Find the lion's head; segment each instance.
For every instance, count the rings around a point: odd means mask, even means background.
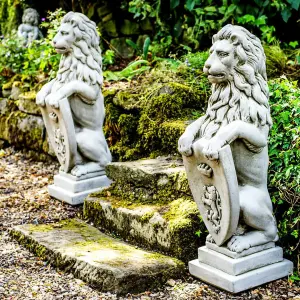
[[[212,94],[210,98],[205,120],[200,131],[200,136],[212,137],[218,131],[220,127],[228,124],[235,120],[240,120],[254,124],[258,126],[272,125],[269,109],[268,100],[269,94],[267,81],[264,50],[259,39],[243,27],[231,25],[229,24],[222,28],[217,34],[213,36],[213,44],[210,50],[210,55],[206,62],[203,70],[208,76],[209,81],[212,83]]]
[[[99,36],[97,32],[95,23],[83,14],[79,13],[69,12],[64,17],[57,33],[53,40],[53,45],[58,53],[63,54],[60,63],[57,80],[62,83],[74,80],[80,80],[92,85],[97,84],[102,85],[102,64],[101,51],[99,45]]]
[[[22,23],[27,24],[29,24],[33,26],[38,26],[39,20],[39,15],[37,11],[35,9],[31,8],[27,8],[26,10],[25,8],[22,18]]]

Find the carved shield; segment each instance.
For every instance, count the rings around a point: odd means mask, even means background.
[[[56,109],[49,105],[41,107],[42,114],[46,128],[51,144],[62,167],[64,172],[68,172],[74,167],[75,163],[75,159],[77,151],[77,146],[75,133],[75,129],[72,115],[69,103],[67,98],[65,98],[59,102],[59,109]]]
[[[228,145],[224,147],[219,151],[219,160],[208,160],[202,153],[203,146],[200,139],[193,144],[193,155],[189,157],[183,157],[183,159],[191,191],[199,209],[203,220],[210,234],[218,246],[222,245],[227,240],[235,233],[238,223],[240,210],[238,186],[236,173],[230,146]]]

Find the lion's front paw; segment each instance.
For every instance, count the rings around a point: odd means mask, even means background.
[[[182,155],[186,156],[190,156],[193,154],[192,147],[193,142],[194,138],[194,136],[187,134],[183,134],[180,138],[178,142],[178,150]]]
[[[203,151],[202,151],[205,157],[210,160],[217,160],[219,157],[219,153],[220,149],[224,146],[224,143],[219,139],[215,137],[212,138],[212,139],[208,141],[206,145],[204,146]]]

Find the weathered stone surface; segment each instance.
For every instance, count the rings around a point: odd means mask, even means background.
[[[206,242],[206,246],[207,248],[215,251],[225,255],[231,258],[237,259],[243,257],[265,250],[276,247],[274,242],[270,242],[262,245],[251,247],[250,248],[238,253],[236,252],[231,251],[225,246],[217,246],[216,244],[208,242]]]
[[[130,35],[134,35],[139,34],[139,25],[136,23],[126,19],[124,19],[120,30],[122,34],[130,36]]]
[[[164,282],[169,278],[174,278],[180,275],[184,268],[184,264],[177,260],[163,255],[142,250],[119,241],[101,233],[96,229],[81,221],[75,219],[71,220],[49,225],[22,225],[14,228],[11,233],[17,240],[43,259],[46,259],[56,266],[60,268],[73,273],[75,277],[79,278],[89,283],[103,291],[108,291],[118,293],[134,292],[143,291],[150,287],[155,287],[159,284]]]
[[[22,83],[18,81],[14,81],[16,82],[13,82],[10,98],[13,100],[18,100],[20,95],[22,92]]]
[[[106,31],[109,36],[113,37],[117,37],[118,35],[116,24],[116,21],[114,20],[110,20],[104,23],[101,23],[101,28],[102,26],[105,31]]]
[[[124,37],[120,38],[116,38],[112,39],[111,40],[110,42],[113,48],[116,49],[117,53],[123,57],[124,58],[129,58],[133,57],[134,53],[134,49],[127,44],[126,42],[126,38]]]
[[[127,162],[116,162],[109,164],[106,168],[107,176],[113,180],[114,182],[113,188],[115,193],[124,198],[124,199],[147,203],[158,203],[169,202],[180,197],[186,197],[191,195],[189,189],[185,171],[182,162],[179,160],[169,159],[165,157],[154,159],[149,159]]]
[[[37,115],[41,115],[41,111],[37,104],[35,103],[36,97],[36,93],[34,92],[26,92],[19,95],[17,104],[20,111],[22,111],[26,113]]]
[[[92,173],[81,176],[84,178],[79,178],[70,174],[66,173],[60,172],[60,174],[54,176],[54,184],[49,186],[48,185],[49,194],[55,198],[64,202],[74,205],[82,204],[87,195],[94,192],[97,192],[109,186],[111,182],[103,172],[96,172],[96,174]]]
[[[198,259],[189,262],[189,270],[192,275],[208,283],[230,292],[233,293],[237,293],[263,284],[280,278],[285,277],[291,274],[293,269],[293,264],[289,261],[284,259],[283,261],[276,263],[235,276],[234,275],[230,275],[220,270],[200,262],[199,263]]]
[[[279,262],[283,260],[283,252],[281,247],[275,247],[265,250],[261,251],[242,257],[234,259],[223,254],[214,251],[210,249],[205,246],[198,248],[198,261],[213,267],[221,270],[230,275],[239,275],[264,266]]]
[[[13,144],[21,148],[26,148],[31,149],[37,151],[42,150],[43,144],[43,139],[45,127],[42,118],[38,116],[31,115],[18,111],[13,111],[5,120],[4,127],[5,127],[0,138],[7,140],[11,144]]]
[[[144,205],[122,200],[120,198],[111,196],[107,197],[94,197],[91,195],[85,199],[84,206],[84,217],[90,221],[96,226],[106,231],[113,232],[127,241],[152,249],[155,249],[169,254],[185,261],[194,258],[196,255],[195,247],[200,244],[200,240],[194,233],[200,229],[200,224],[199,215],[196,204],[193,200],[185,199],[178,199],[166,205]]]

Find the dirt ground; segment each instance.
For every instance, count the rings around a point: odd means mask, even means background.
[[[11,148],[0,150],[0,299],[84,299],[139,299],[143,300],[154,299],[271,299],[300,299],[300,287],[298,282],[293,283],[287,279],[279,280],[251,290],[235,295],[224,292],[192,278],[187,272],[185,278],[178,280],[169,280],[165,285],[154,290],[135,295],[130,294],[120,297],[110,293],[102,293],[78,279],[74,278],[72,274],[65,273],[52,267],[45,261],[40,260],[9,237],[8,229],[15,225],[27,223],[42,224],[82,215],[82,207],[73,207],[55,200],[48,195],[47,187],[53,180],[53,175],[58,169],[58,164],[52,161],[47,163],[37,162],[27,158],[24,154]]]

